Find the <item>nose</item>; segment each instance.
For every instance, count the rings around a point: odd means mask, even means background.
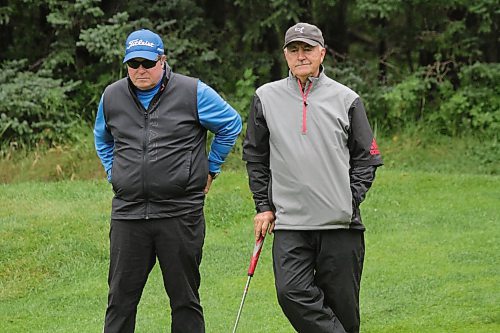
[[[298,58],[301,59],[305,59],[305,51],[301,48],[299,48],[298,51]]]

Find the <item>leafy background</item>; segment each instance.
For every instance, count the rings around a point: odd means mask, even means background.
[[[500,117],[500,96],[499,37],[500,7],[497,0],[470,1],[466,0],[409,1],[381,0],[255,0],[251,1],[235,0],[110,1],[90,0],[61,1],[57,0],[5,0],[0,3],[0,36],[3,46],[0,51],[0,145],[2,153],[42,145],[53,146],[74,141],[82,124],[91,126],[101,93],[107,84],[122,77],[125,72],[121,61],[125,38],[132,30],[143,27],[155,30],[163,36],[169,63],[175,71],[198,77],[215,88],[236,107],[245,120],[249,102],[256,85],[283,77],[287,71],[281,49],[284,33],[289,26],[300,20],[315,23],[323,30],[328,51],[325,66],[329,75],[357,91],[365,101],[371,122],[377,129],[396,134],[413,126],[425,127],[448,136],[473,136],[486,139],[486,150],[493,151],[498,140]]]

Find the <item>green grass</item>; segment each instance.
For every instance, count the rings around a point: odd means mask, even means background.
[[[408,332],[466,332],[491,333],[500,331],[500,176],[403,171],[385,167],[379,170],[375,184],[362,207],[364,221],[367,226],[365,268],[363,274],[361,299],[362,333]],[[21,182],[0,186],[0,319],[2,332],[101,332],[107,296],[108,238],[111,191],[107,183],[100,180],[67,180],[58,182]],[[230,332],[240,303],[253,244],[252,227],[253,208],[244,171],[226,171],[215,183],[207,199],[206,208],[207,232],[202,265],[202,286],[200,291],[204,308],[208,333]],[[266,241],[256,273],[252,281],[239,326],[239,332],[293,332],[276,301],[270,254],[271,236]],[[168,300],[163,289],[160,273],[156,267],[152,272],[139,307],[137,333],[166,332],[169,324]]]
[[[386,168],[404,171],[420,171],[471,174],[500,175],[500,144],[496,138],[479,139],[471,136],[466,136],[458,138],[445,136],[434,133],[430,129],[414,126],[400,134],[378,136],[377,141],[383,156]],[[87,180],[92,179],[100,180],[104,178],[104,172],[94,148],[92,128],[77,129],[80,142],[67,145],[48,148],[42,145],[31,151],[0,151],[0,184],[33,181]],[[245,169],[241,160],[241,136],[233,150],[226,160],[224,168],[234,170],[240,170]]]

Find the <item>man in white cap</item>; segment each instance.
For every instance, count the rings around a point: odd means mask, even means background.
[[[360,324],[359,309],[359,290],[364,257],[364,233],[359,207],[374,180],[376,168],[383,163],[360,98],[354,91],[326,76],[322,64],[326,51],[321,30],[312,24],[299,23],[287,29],[283,49],[290,73],[287,78],[266,84],[257,89],[252,102],[243,149],[243,158],[247,163],[249,182],[257,213],[254,219],[255,237],[274,232],[273,263],[278,301],[283,311],[295,329],[302,333],[358,333]]]
[[[105,333],[134,333],[137,307],[149,274],[158,259],[162,271],[165,288],[170,300],[172,333],[190,332],[197,333],[205,332],[204,318],[199,296],[200,276],[199,270],[205,233],[205,224],[203,210],[204,198],[241,130],[241,119],[237,112],[211,88],[199,80],[172,72],[166,61],[162,39],[154,32],[145,29],[131,32],[126,41],[123,63],[127,66],[128,76],[108,86],[101,97],[94,127],[95,146],[113,189],[110,235],[109,293],[104,328]],[[208,157],[205,150],[208,129],[214,136]]]

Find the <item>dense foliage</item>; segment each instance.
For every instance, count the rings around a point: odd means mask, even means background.
[[[299,21],[307,21],[318,25],[324,32],[328,55],[324,65],[329,75],[357,91],[363,98],[374,126],[393,133],[416,123],[451,136],[473,133],[497,141],[500,125],[500,93],[499,36],[500,8],[498,0],[412,0],[406,1],[384,0],[251,0],[173,0],[167,1],[71,0],[5,0],[0,2],[0,37],[4,44],[0,51],[0,148],[30,146],[43,142],[54,144],[71,139],[71,128],[82,122],[92,123],[100,96],[105,86],[125,74],[121,61],[125,38],[132,30],[143,27],[153,29],[163,36],[169,63],[175,71],[198,77],[221,92],[245,118],[254,88],[265,82],[281,78],[287,71],[281,49],[284,33],[288,26]]]

